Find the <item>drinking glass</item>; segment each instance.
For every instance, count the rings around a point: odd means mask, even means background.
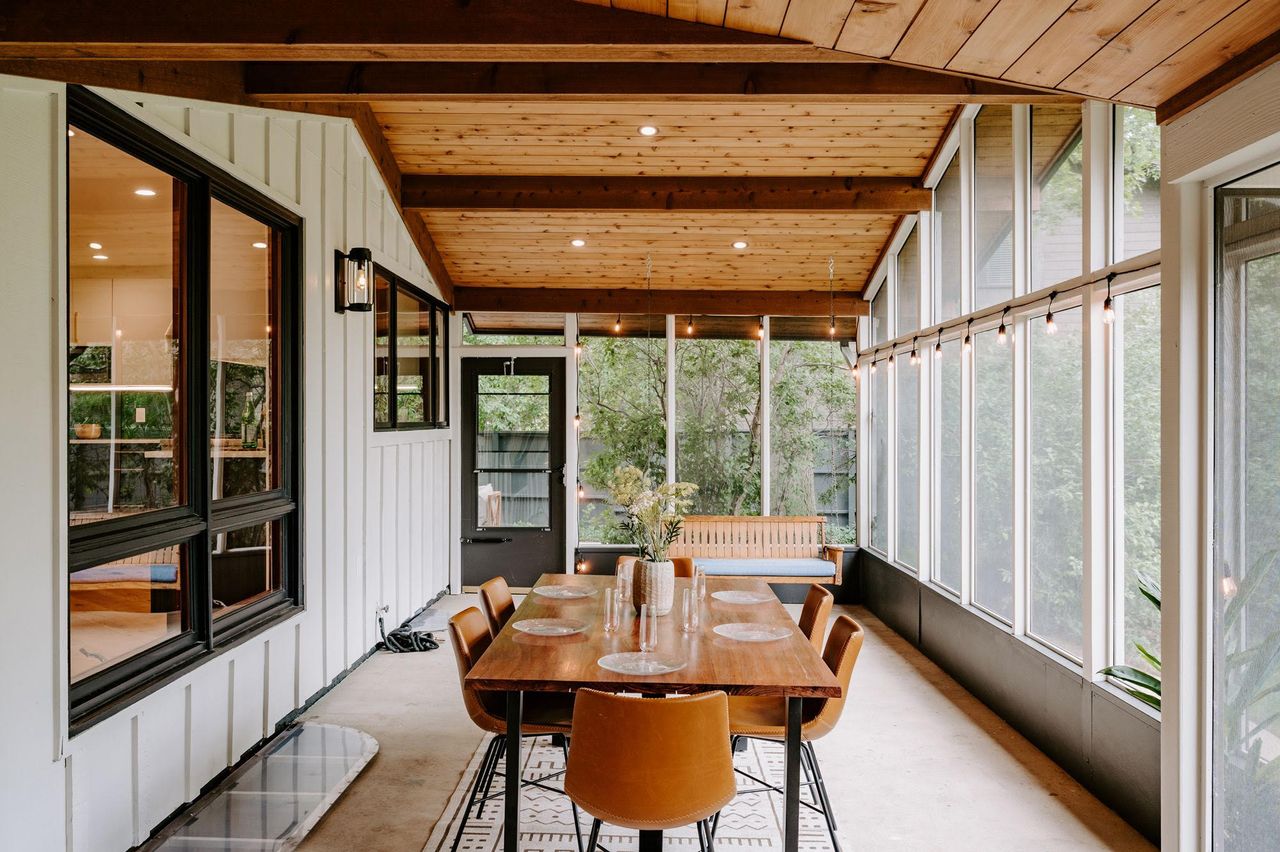
[[[704,569],[699,568],[695,570],[695,574],[693,583],[695,592],[695,596],[698,601],[703,601],[707,593],[707,577]]]
[[[694,588],[685,588],[682,593],[682,613],[681,630],[685,633],[692,633],[697,631],[700,619],[699,604]]]
[[[625,602],[631,600],[631,596],[633,580],[633,563],[628,562],[618,567],[615,586],[620,595],[621,600]]]
[[[605,632],[610,633],[617,631],[620,625],[621,605],[618,589],[606,589],[604,595],[603,628]]]
[[[658,623],[656,609],[646,604],[642,604],[639,616],[640,621],[639,628],[639,646],[641,651],[645,653],[651,652],[656,649],[658,642]]]

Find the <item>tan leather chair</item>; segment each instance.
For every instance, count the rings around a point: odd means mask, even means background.
[[[814,582],[810,586],[804,602],[798,626],[809,639],[815,650],[822,654],[827,623],[833,607],[834,595],[821,585]]]
[[[695,566],[693,557],[671,557],[674,567],[674,575],[678,578],[683,578],[692,579],[695,574]]]
[[[479,594],[484,612],[488,622],[491,635],[495,638],[515,611],[515,604],[508,585],[503,577],[499,576],[486,581],[479,588]]]
[[[665,830],[697,822],[700,844],[710,837],[709,820],[737,795],[729,739],[727,701],[723,691],[654,700],[582,689],[577,694],[573,725],[573,742],[564,783],[565,791],[576,804],[594,817],[586,852],[595,852],[602,822],[639,830]]]
[[[826,642],[823,659],[840,684],[842,691],[840,698],[806,699],[803,706],[801,734],[802,745],[801,762],[802,768],[818,799],[819,807],[827,822],[834,849],[839,852],[836,823],[812,742],[833,730],[839,719],[848,696],[852,672],[863,643],[863,629],[849,616],[841,615],[836,621]],[[766,697],[736,696],[729,699],[730,727],[734,742],[744,737],[781,741],[785,740],[786,711],[784,699]],[[783,792],[777,786],[752,776],[746,776],[778,792]]]
[[[623,566],[629,564],[633,566],[636,561],[638,561],[639,557],[635,555],[622,555],[617,557],[615,564],[615,575],[619,573]]]
[[[469,816],[474,808],[478,819],[482,816],[498,766],[506,752],[505,694],[500,692],[477,690],[466,685],[465,677],[492,642],[490,627],[484,614],[476,607],[470,607],[449,618],[450,640],[454,650],[465,708],[470,718],[479,728],[494,735],[490,740],[470,792],[452,847],[456,851]],[[573,695],[556,693],[527,693],[524,699],[521,733],[524,737],[555,735],[568,763],[568,746],[565,737],[571,730],[574,702]],[[523,783],[541,785],[560,772]]]

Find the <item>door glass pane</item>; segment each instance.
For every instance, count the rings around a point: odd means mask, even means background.
[[[1012,133],[1012,106],[990,105],[983,107],[974,121],[974,225],[973,266],[974,280],[973,309],[977,310],[1009,299],[1012,295],[1013,168]]]
[[[276,350],[274,332],[278,325],[275,315],[275,240],[269,227],[215,199],[211,202],[209,415],[211,451],[211,486],[214,499],[264,491],[275,487]]]
[[[410,293],[397,289],[396,296],[396,420],[398,427],[426,424],[431,390],[429,384],[432,376],[431,363],[431,305]]]
[[[903,335],[917,330],[921,326],[919,317],[921,276],[919,234],[919,227],[913,227],[911,233],[904,242],[897,256],[896,284],[897,290],[897,335]]]
[[[282,588],[278,522],[274,521],[230,531],[213,536],[212,569],[213,615],[215,619],[225,616],[267,596],[272,592]]]
[[[477,527],[545,527],[550,525],[550,377],[545,375],[480,375],[478,379],[475,471],[477,500]]]
[[[174,545],[69,573],[69,653],[70,679],[72,683],[187,630],[185,611],[186,545]]]
[[[434,345],[433,355],[436,375],[435,384],[435,411],[428,415],[428,419],[441,427],[447,426],[449,419],[449,384],[448,380],[449,366],[448,350],[449,332],[449,311],[437,306],[434,310],[434,331],[433,335]]]
[[[68,336],[68,506],[72,526],[184,503],[182,484],[183,449],[180,430],[179,389],[183,321],[181,295],[185,264],[182,235],[186,213],[184,184],[79,129],[68,140],[68,265],[69,287]]]
[[[895,358],[896,388],[896,429],[897,521],[896,560],[902,564],[912,568],[918,567],[919,541],[919,378],[919,366],[911,365],[908,358],[899,356]]]
[[[1008,340],[1001,345],[995,330],[974,335],[973,499],[974,503],[973,547],[973,601],[992,614],[1008,621],[1012,619],[1013,532],[1013,348]]]
[[[870,477],[868,492],[870,502],[869,511],[869,539],[872,547],[887,555],[889,550],[889,518],[888,495],[889,459],[888,443],[889,439],[888,417],[889,413],[889,382],[890,370],[887,366],[887,360],[879,363],[874,371],[870,371],[870,382],[868,450],[869,454],[868,472]]]
[[[762,423],[759,344],[757,340],[729,339],[681,339],[676,344],[677,479],[699,485],[691,514],[736,515],[758,515],[761,510],[760,496]],[[715,324],[715,318],[708,317],[704,324]]]
[[[1033,291],[1080,275],[1083,261],[1083,174],[1082,111],[1078,105],[1031,105],[1031,274]]]
[[[1225,189],[1219,194],[1216,362],[1215,502],[1213,609],[1213,833],[1215,850],[1273,849],[1280,830],[1280,499],[1280,360],[1280,188],[1280,165],[1243,179],[1240,183],[1257,189]]]
[[[871,340],[874,346],[887,341],[889,334],[888,287],[886,283],[881,286],[871,302],[870,313]]]
[[[1029,632],[1076,660],[1082,653],[1083,548],[1082,363],[1082,333],[1080,308],[1055,312],[1056,333],[1050,335],[1042,318],[1030,322],[1030,412],[1028,434],[1030,458],[1030,593]]]
[[[1120,157],[1122,161],[1121,191],[1123,195],[1120,223],[1118,259],[1130,258],[1160,248],[1160,129],[1154,111],[1135,107],[1117,106],[1115,114],[1115,131],[1119,136]]]
[[[936,186],[934,194],[934,322],[945,322],[961,314],[961,247],[962,243],[961,224],[961,174],[960,159],[957,154],[952,160]]]
[[[935,578],[943,586],[958,594],[960,590],[962,571],[961,511],[962,475],[961,343],[957,339],[943,342],[943,353],[941,359],[936,358],[935,413],[937,428],[938,487],[937,506],[937,548]]]
[[[375,271],[374,328],[374,421],[376,426],[391,426],[391,377],[390,336],[392,283],[381,271]]]

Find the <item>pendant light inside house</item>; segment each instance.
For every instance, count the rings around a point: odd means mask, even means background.
[[[1107,294],[1103,306],[1103,320],[1105,324],[1112,324],[1115,316],[1111,291],[1111,284],[1116,274],[1111,272],[1107,277]]]
[[[1001,320],[997,333],[997,342],[1001,345],[1005,345],[1007,341],[1006,319],[1009,309],[1006,307],[1002,313]]]
[[[1056,291],[1050,293],[1049,298],[1049,303],[1045,319],[1045,329],[1046,333],[1051,335],[1056,334],[1057,329],[1052,308],[1054,299],[1056,296]]]
[[[345,254],[335,249],[335,308],[338,313],[349,311],[365,312],[372,311],[374,302],[374,268],[371,249],[357,246]]]

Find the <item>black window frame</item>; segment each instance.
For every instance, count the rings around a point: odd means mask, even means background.
[[[189,629],[69,685],[69,716],[72,735],[90,727],[245,639],[303,610],[301,543],[302,285],[301,280],[302,218],[118,107],[81,86],[67,86],[67,126],[80,129],[186,184],[186,219],[181,237],[186,255],[182,288],[181,385],[183,396],[180,426],[185,458],[182,505],[72,526],[68,523],[68,584],[72,572],[170,545],[185,545],[187,554],[182,592]],[[269,227],[279,262],[279,280],[272,297],[279,327],[275,331],[279,411],[272,413],[278,444],[274,487],[266,491],[214,501],[210,489],[209,401],[211,238],[210,204],[215,199]],[[216,621],[213,612],[212,537],[221,532],[273,521],[279,523],[280,588]],[[70,166],[68,153],[66,191],[70,192]]]
[[[388,418],[385,422],[378,419],[376,378],[372,393],[372,408],[374,432],[413,431],[443,429],[449,428],[449,399],[450,377],[447,363],[440,364],[449,358],[449,324],[450,306],[382,266],[375,263],[375,291],[377,277],[385,278],[389,284],[387,313],[388,319],[387,372]],[[398,423],[398,384],[397,295],[402,292],[420,301],[430,313],[430,334],[428,375],[424,375],[424,407],[429,415],[422,422]],[[374,375],[377,376],[377,352],[376,299],[375,295],[374,328],[373,338]]]

